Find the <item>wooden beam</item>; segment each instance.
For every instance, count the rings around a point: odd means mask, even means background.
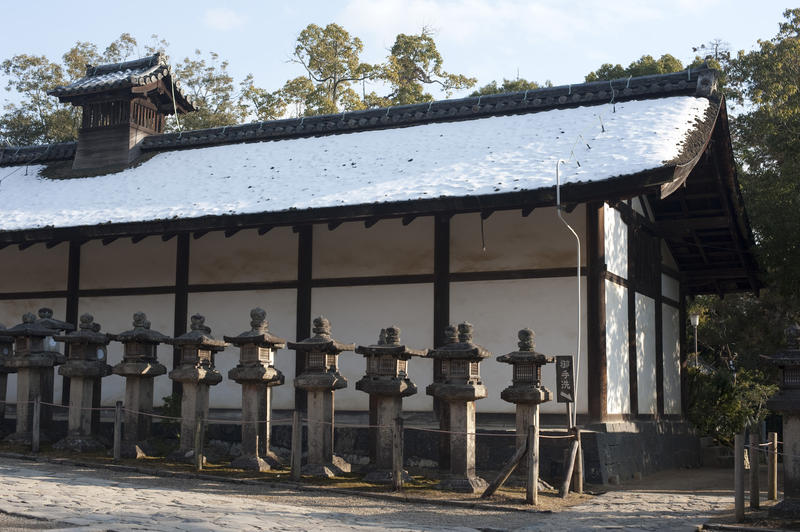
[[[151,235],[139,235],[131,237],[131,241],[134,245],[135,244],[143,240],[149,236]]]
[[[224,231],[224,236],[227,238],[231,237],[238,233],[241,229],[239,228],[231,228],[233,229],[228,229]]]
[[[579,204],[580,203],[575,202],[571,202],[566,205],[565,210],[567,213],[571,213],[576,209]]]
[[[21,243],[18,245],[18,249],[21,251],[26,249],[36,244],[38,242],[32,241],[34,242],[25,242]]]
[[[296,339],[300,341],[311,336],[311,322],[312,286],[313,244],[313,225],[298,227],[297,289],[296,296]],[[307,395],[303,390],[295,389],[295,410],[307,411]],[[295,362],[295,375],[300,375],[305,368],[303,356],[297,356]]]
[[[110,237],[104,238],[101,240],[103,246],[107,246],[119,238],[115,236],[114,237]]]
[[[207,234],[208,234],[209,231],[196,231],[192,233],[192,237],[196,240],[201,238]]]
[[[587,262],[587,333],[588,376],[588,404],[590,420],[603,422],[607,417],[607,369],[606,344],[605,274],[606,270],[604,246],[604,211],[602,202],[591,202],[586,206]]]
[[[370,218],[372,219],[365,220],[364,223],[365,228],[370,228],[376,224],[380,221],[380,218]]]
[[[259,227],[257,232],[259,236],[261,236],[265,234],[275,227],[271,225],[265,225]]]
[[[177,337],[187,332],[188,312],[188,291],[190,256],[190,246],[189,233],[181,233],[178,237],[176,252],[175,289],[173,336]],[[180,364],[180,350],[176,347],[173,348],[172,369],[177,368]],[[182,387],[180,382],[172,381],[172,393],[177,394],[182,394]]]
[[[723,229],[727,230],[729,226],[728,218],[724,216],[710,216],[708,217],[691,217],[683,219],[662,221],[656,223],[656,228],[659,234],[665,238],[676,237],[684,237],[689,235],[693,231],[700,231],[716,229]]]
[[[527,217],[533,212],[535,208],[533,207],[526,207],[521,210],[522,217]]]
[[[63,240],[54,240],[46,242],[45,247],[46,245],[46,249],[50,249],[64,242]]]
[[[72,240],[69,244],[67,266],[67,287],[66,304],[65,321],[74,324],[78,323],[79,303],[80,275],[81,257],[81,242]],[[67,376],[62,378],[62,391],[61,404],[66,406],[69,405],[70,390],[70,380]],[[65,355],[69,356],[68,343],[65,347]]]
[[[176,235],[177,237],[177,233],[166,233],[161,236],[162,241],[166,242],[175,237]]]
[[[417,218],[417,215],[407,215],[402,217],[402,225],[405,226],[409,225],[412,222]]]
[[[329,232],[330,231],[332,231],[339,227],[343,222],[341,221],[332,221],[334,222],[330,222],[327,224]]]
[[[627,297],[628,339],[628,357],[630,414],[634,417],[639,416],[638,389],[638,375],[636,331],[636,294],[637,280],[635,274],[637,266],[636,261],[637,257],[634,250],[638,249],[636,238],[635,224],[627,224],[628,254],[628,273],[626,293]]]
[[[481,219],[484,220],[488,219],[494,212],[494,210],[482,210],[480,214]]]

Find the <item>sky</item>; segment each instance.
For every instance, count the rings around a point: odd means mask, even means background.
[[[718,38],[730,44],[731,50],[751,50],[759,39],[773,38],[787,6],[786,1],[764,0],[571,0],[450,0],[206,1],[139,3],[87,0],[79,2],[0,1],[7,18],[0,35],[0,60],[19,54],[44,55],[54,61],[77,41],[94,42],[102,49],[124,32],[130,33],[142,44],[149,42],[153,33],[170,42],[168,52],[172,58],[183,58],[196,50],[217,52],[237,80],[252,72],[256,85],[272,91],[281,87],[285,81],[303,74],[302,66],[288,62],[299,32],[311,22],[322,26],[335,21],[364,42],[363,61],[378,63],[385,59],[397,33],[417,33],[424,27],[432,29],[447,71],[477,77],[479,86],[498,79],[520,77],[540,82],[548,80],[557,85],[582,82],[585,75],[605,62],[625,65],[647,53],[656,57],[668,52],[685,63],[693,59],[692,47]],[[451,96],[465,96],[469,90]],[[0,85],[6,82],[0,73]]]

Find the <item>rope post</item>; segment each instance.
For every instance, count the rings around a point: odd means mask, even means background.
[[[292,422],[291,458],[291,478],[295,481],[299,481],[301,477],[302,449],[302,428],[300,420],[300,411],[296,409],[293,411]]]
[[[760,468],[759,453],[759,436],[756,430],[751,430],[749,440],[750,444],[749,448],[750,468],[750,472],[749,507],[754,510],[760,509],[760,501],[759,472]]]
[[[403,487],[403,419],[400,417],[396,417],[393,433],[392,448],[393,467],[392,476],[393,491],[401,491]]]
[[[115,406],[114,431],[113,436],[113,457],[114,461],[120,460],[121,456],[122,425],[122,401],[116,401]]]
[[[768,461],[767,465],[768,475],[768,484],[767,488],[768,493],[767,498],[774,501],[778,499],[778,485],[777,481],[778,477],[778,436],[777,432],[769,432],[768,437],[769,444],[768,451]]]
[[[205,426],[205,419],[201,416],[198,420],[196,427],[194,447],[195,462],[196,470],[198,471],[202,471],[204,458],[203,449]]]
[[[41,398],[38,394],[34,399],[32,420],[31,451],[37,454],[40,450],[40,437],[41,415]]]
[[[735,517],[737,522],[743,522],[745,514],[744,501],[744,433],[735,434],[734,451],[735,477],[734,480],[735,502]]]
[[[576,460],[574,466],[574,470],[572,482],[573,487],[573,491],[579,494],[583,494],[584,489],[583,458],[583,453],[580,428],[576,427],[574,428],[578,446]]]
[[[527,474],[526,503],[532,505],[538,505],[538,499],[539,461],[539,408],[536,404],[534,418],[534,424],[528,426],[528,433]]]

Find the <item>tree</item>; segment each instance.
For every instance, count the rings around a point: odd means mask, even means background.
[[[624,68],[619,64],[615,65],[608,63],[601,65],[601,67],[585,76],[585,81],[587,82],[625,78],[632,76],[638,76],[660,74],[680,71],[684,69],[683,65],[680,60],[669,54],[664,54],[660,58],[656,59],[649,55],[644,55],[639,59],[631,63],[628,67]]]
[[[758,42],[757,49],[746,53],[742,51],[732,60],[729,77],[732,88],[731,97],[746,105],[743,112],[733,120],[735,149],[742,167],[740,178],[743,195],[758,244],[758,257],[766,272],[768,285],[781,294],[797,319],[800,315],[800,224],[796,215],[800,210],[800,9],[791,9],[784,12],[785,21],[780,24],[778,34],[772,39]]]
[[[401,105],[433,101],[433,96],[425,91],[425,86],[436,84],[449,96],[453,90],[464,89],[474,86],[477,80],[460,74],[452,74],[443,70],[443,60],[437,48],[431,31],[426,27],[417,35],[398,34],[386,62],[380,70],[379,77],[391,86],[391,93],[385,98],[393,105]]]
[[[300,33],[291,61],[303,66],[313,86],[294,81],[293,87],[283,87],[291,91],[303,86],[308,91],[304,94],[295,94],[296,102],[303,100],[304,113],[308,115],[334,113],[344,110],[356,110],[364,107],[363,101],[352,87],[356,84],[374,77],[376,73],[376,66],[360,61],[360,55],[363,50],[363,43],[358,37],[352,37],[344,28],[332,22],[323,28],[311,23]]]
[[[497,82],[493,81],[477,89],[470,94],[472,97],[484,95],[504,93],[515,92],[537,89],[543,86],[534,81],[529,81],[523,78],[518,78],[514,80],[503,79],[503,83],[498,86]],[[546,87],[552,86],[551,82],[547,81],[543,84]]]

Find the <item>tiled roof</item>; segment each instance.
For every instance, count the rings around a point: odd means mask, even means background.
[[[94,66],[88,65],[85,76],[65,86],[57,87],[47,94],[64,99],[116,89],[148,85],[166,77],[171,77],[173,73],[163,54],[159,53],[147,57],[131,61],[119,63]],[[179,98],[191,108],[191,98],[183,92],[179,80],[173,80],[176,98]]]
[[[254,123],[150,136],[144,139],[141,145],[143,150],[159,150],[295,137],[315,136],[373,129],[381,129],[429,123],[472,119],[492,116],[534,112],[559,108],[566,108],[637,99],[661,98],[682,95],[709,96],[715,89],[715,75],[712,69],[704,67],[680,72],[606,81],[601,81],[524,91],[367,110]]]
[[[73,160],[77,146],[77,141],[67,142],[44,145],[0,147],[0,166],[4,166],[50,162],[62,160]]]

